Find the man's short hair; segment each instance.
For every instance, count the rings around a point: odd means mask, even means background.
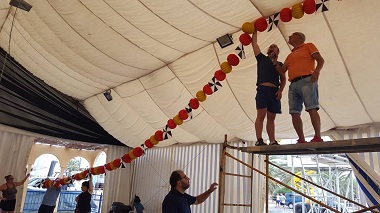
[[[306,39],[306,38],[304,34],[300,32],[295,32],[294,34],[298,35],[303,41],[304,43]]]
[[[275,44],[271,44],[268,49],[273,46],[277,48],[276,49],[278,50],[278,53],[280,53],[280,51],[279,47]]]
[[[175,170],[177,171],[173,171],[171,174],[170,179],[169,181],[172,189],[173,189],[177,186],[177,182],[182,178],[180,174],[179,173],[184,171],[180,170]]]

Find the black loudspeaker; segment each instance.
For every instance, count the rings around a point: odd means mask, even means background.
[[[107,90],[109,91],[105,91],[103,94],[106,98],[108,101],[114,100],[113,99],[113,98],[111,94],[111,90]]]
[[[12,6],[16,7],[29,12],[31,10],[32,6],[33,5],[31,5],[25,1],[23,0],[11,0],[9,4]]]
[[[228,34],[225,35],[220,37],[216,39],[221,48],[224,48],[232,44],[233,44],[232,36]]]

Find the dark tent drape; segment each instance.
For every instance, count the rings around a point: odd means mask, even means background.
[[[1,69],[0,88],[0,123],[5,125],[32,132],[50,136],[79,141],[102,144],[120,145],[124,145],[105,131],[88,113],[79,101],[65,95],[45,83],[33,75],[18,63],[2,49],[0,49],[0,65]]]

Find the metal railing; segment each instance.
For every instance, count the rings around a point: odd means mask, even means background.
[[[80,191],[61,191],[59,198],[57,210],[57,212],[74,212],[76,205],[76,203],[75,198],[82,192]],[[23,212],[28,212],[30,213],[34,212],[38,212],[38,210],[41,204],[45,191],[41,190],[28,190],[26,194],[24,205]],[[100,213],[101,209],[102,201],[102,193],[100,194],[92,194],[91,208],[91,212],[96,213]]]

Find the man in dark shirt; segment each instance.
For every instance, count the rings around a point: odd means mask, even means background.
[[[262,54],[257,42],[257,31],[255,31],[252,36],[252,43],[253,49],[257,62],[257,86],[256,103],[257,115],[255,123],[255,130],[257,139],[256,146],[266,145],[263,140],[262,135],[264,119],[267,118],[266,130],[270,141],[270,145],[278,145],[278,143],[275,139],[275,123],[274,123],[276,115],[281,113],[281,104],[282,92],[286,83],[286,78],[283,72],[278,72],[277,68],[283,64],[277,61],[279,52],[279,48],[274,44],[270,45],[267,52],[267,56]]]
[[[207,191],[195,197],[184,192],[188,189],[190,185],[190,178],[186,176],[182,170],[177,170],[172,172],[170,179],[171,190],[166,196],[162,204],[162,213],[191,213],[190,205],[195,205],[203,203],[210,195],[216,188],[217,183],[212,183]]]

